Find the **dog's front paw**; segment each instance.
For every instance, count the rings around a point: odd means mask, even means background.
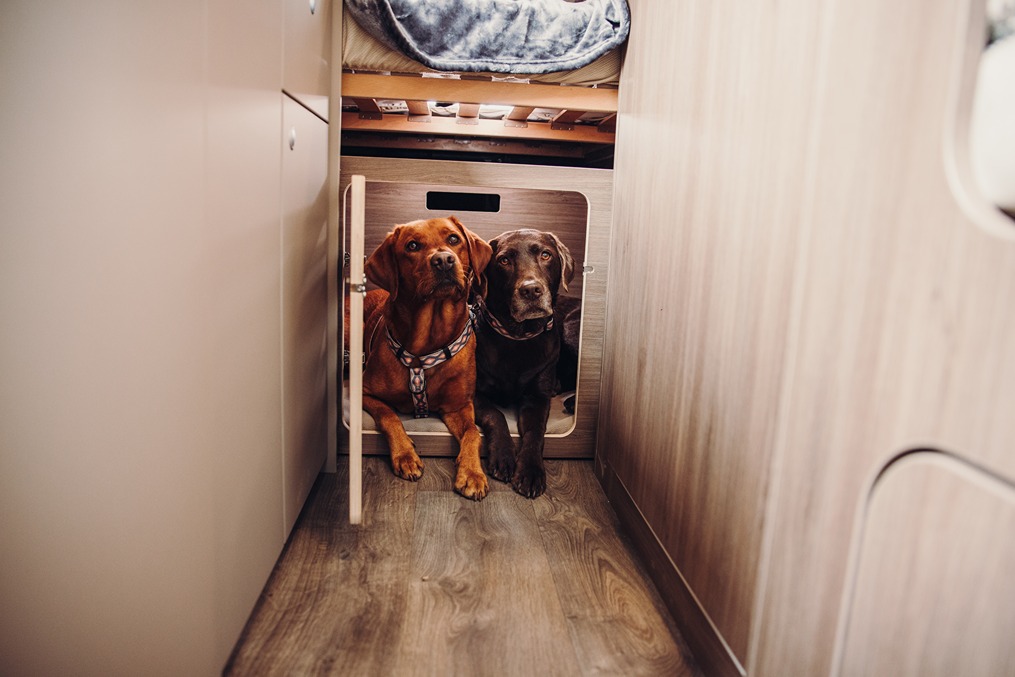
[[[514,476],[515,468],[515,463],[514,458],[509,455],[495,459],[489,459],[488,463],[490,474],[496,479],[503,482],[510,482]]]
[[[480,468],[478,471],[464,466],[459,466],[456,475],[455,486],[455,490],[463,496],[475,500],[482,500],[487,494],[489,490],[489,483],[487,478]]]
[[[423,474],[424,466],[423,462],[416,453],[413,448],[398,455],[392,454],[392,466],[394,474],[399,477],[406,480],[413,481],[420,479]]]
[[[503,445],[493,444],[488,445],[487,462],[488,470],[493,477],[498,480],[504,482],[510,482],[515,474],[516,464],[513,446],[509,443],[506,448]]]
[[[520,464],[517,468],[512,480],[512,488],[518,493],[525,497],[532,499],[536,498],[544,493],[546,484],[545,477],[545,473],[542,467],[524,464]]]

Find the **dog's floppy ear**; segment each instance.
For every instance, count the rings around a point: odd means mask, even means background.
[[[492,246],[465,227],[453,214],[449,219],[461,233],[466,242],[469,255],[469,263],[473,277],[473,289],[479,294],[485,296],[487,283],[484,272],[492,257],[493,251]]]
[[[487,241],[491,248],[491,262],[496,255],[499,243],[500,236]],[[487,290],[486,275],[484,278],[481,294],[485,298]]]
[[[566,292],[568,289],[568,283],[573,279],[574,273],[574,262],[571,253],[564,243],[552,232],[548,234],[553,238],[555,246],[558,252],[562,268],[561,279],[561,289]]]
[[[389,292],[392,299],[397,295],[399,275],[398,265],[395,256],[395,246],[401,226],[396,226],[368,258],[365,263],[364,271],[367,278],[379,287]]]

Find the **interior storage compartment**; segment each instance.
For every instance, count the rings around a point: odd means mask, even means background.
[[[352,174],[366,176],[365,252],[368,257],[395,225],[418,219],[455,215],[471,230],[487,241],[508,230],[531,228],[554,232],[568,247],[574,259],[576,273],[565,295],[582,299],[582,313],[577,391],[559,394],[553,401],[547,428],[545,451],[547,457],[592,457],[594,450],[594,435],[598,412],[608,243],[611,206],[612,174],[610,170],[379,158],[342,157],[343,260],[349,248],[349,217],[348,188]],[[458,446],[439,417],[416,419],[405,413],[401,421],[423,455],[456,455]],[[387,446],[368,414],[364,413],[363,453],[387,453]],[[343,383],[343,424],[349,428],[348,383]],[[516,434],[515,411],[505,411],[512,433]],[[573,414],[565,408],[564,400],[574,394]],[[343,453],[348,450],[346,436],[341,436]],[[343,299],[348,295],[348,279],[345,284]]]

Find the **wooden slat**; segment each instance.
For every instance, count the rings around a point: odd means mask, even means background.
[[[536,84],[520,84],[503,82],[426,78],[342,73],[342,95],[349,98],[439,100],[460,102],[556,108],[578,108],[590,111],[613,112],[617,110],[618,90]]]
[[[613,144],[616,136],[598,132],[596,127],[591,125],[576,125],[573,130],[565,131],[553,130],[548,123],[530,123],[525,127],[508,128],[502,121],[475,119],[476,125],[469,125],[467,131],[453,118],[443,118],[434,116],[426,130],[428,134],[443,135],[464,135],[483,137],[498,137],[568,141],[598,144]],[[404,116],[386,115],[381,119],[360,119],[359,113],[342,113],[341,123],[343,130],[358,131],[379,131],[397,133],[419,133],[419,126],[413,125]]]
[[[460,104],[458,110],[457,117],[462,118],[478,118],[480,106],[477,104]]]
[[[569,126],[574,124],[586,111],[573,109],[566,109],[561,111],[553,117],[551,121],[553,125],[564,126]]]
[[[530,106],[514,106],[505,119],[515,121],[526,121],[528,117],[533,112],[534,108]]]
[[[413,122],[429,122],[431,118],[431,112],[427,101],[411,100],[407,100],[406,103],[408,110],[409,120]]]
[[[427,101],[413,100],[406,100],[406,104],[410,115],[430,115],[430,110]]]
[[[353,100],[359,109],[359,113],[381,113],[381,110],[375,100],[371,98],[354,98]]]
[[[478,124],[478,119],[480,107],[478,104],[467,104],[463,103],[458,105],[458,110],[456,118],[456,123],[460,124],[464,124],[472,126]]]

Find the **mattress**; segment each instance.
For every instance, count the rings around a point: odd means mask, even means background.
[[[348,13],[343,12],[343,68],[359,72],[435,74],[444,77],[452,76],[448,72],[433,70],[386,46],[366,32]],[[596,86],[607,86],[616,87],[619,83],[622,47],[606,53],[591,63],[576,70],[530,75],[508,75],[501,73],[479,73],[457,74],[469,78],[484,78],[589,87]]]

